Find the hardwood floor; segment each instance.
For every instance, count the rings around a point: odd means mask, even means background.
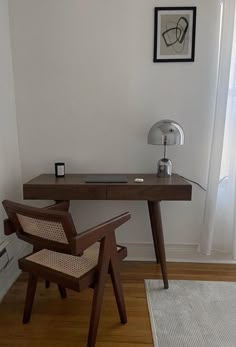
[[[56,285],[52,283],[50,289],[45,289],[44,283],[40,282],[37,289],[31,322],[25,326],[21,324],[26,287],[27,276],[23,273],[10,290],[0,305],[0,347],[7,347],[85,347],[87,338],[88,326],[91,304],[92,290],[87,290],[81,293],[68,291],[68,299],[61,300]],[[144,279],[153,279],[158,278],[160,274],[159,265],[154,263],[132,262],[123,262],[122,267],[122,278],[124,286],[128,318],[128,325],[120,325],[117,311],[110,281],[108,279],[104,300],[96,347],[125,347],[142,346],[146,347],[153,346],[146,299],[144,284]],[[169,279],[211,280],[222,281],[236,281],[236,265],[211,264],[168,263]]]

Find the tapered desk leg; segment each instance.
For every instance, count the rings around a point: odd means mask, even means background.
[[[148,203],[150,218],[152,230],[154,246],[156,255],[157,262],[161,262],[160,263],[165,290],[166,288],[167,290],[169,286],[168,283],[168,276],[166,263],[166,259],[164,241],[164,240],[161,215],[160,202],[158,201],[148,201]]]
[[[157,243],[158,243],[157,238],[156,222],[155,213],[153,207],[153,203],[152,201],[148,201],[148,206],[150,219],[151,227],[153,238],[154,248],[156,257],[156,261],[157,263],[161,262],[159,260],[158,248]]]

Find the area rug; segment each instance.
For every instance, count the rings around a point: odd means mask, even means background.
[[[236,283],[230,282],[183,281],[169,281],[169,290],[163,289],[163,282],[158,280],[145,280],[146,291],[154,343],[155,347],[236,347]]]

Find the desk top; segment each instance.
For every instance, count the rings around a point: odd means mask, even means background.
[[[156,176],[156,174],[138,174],[121,174],[127,176],[128,180],[128,183],[85,183],[86,176],[90,174],[67,174],[63,177],[58,178],[53,174],[42,174],[31,180],[23,185],[23,191],[24,199],[59,200],[148,200],[152,201],[171,200],[191,200],[192,185],[179,175],[175,174],[167,178],[161,178]],[[137,183],[133,180],[138,177],[142,177],[145,181],[141,183]]]

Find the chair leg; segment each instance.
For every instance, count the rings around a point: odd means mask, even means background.
[[[110,245],[109,240],[102,240],[100,248],[98,266],[98,272],[97,281],[94,287],[94,292],[92,306],[92,310],[90,320],[90,324],[88,338],[87,347],[95,347],[97,334],[102,304],[103,297],[104,293],[106,278],[108,272],[110,259],[109,252],[109,247]]]
[[[111,261],[110,264],[110,274],[114,292],[116,300],[117,306],[119,312],[120,320],[122,324],[126,324],[127,322],[127,317],[125,305],[123,290],[121,280],[120,274],[119,267],[116,261]]]
[[[65,288],[60,285],[58,285],[58,288],[61,298],[64,299],[67,297],[67,293]]]
[[[50,286],[50,283],[47,279],[45,282],[45,287],[47,290]]]
[[[95,285],[94,294],[93,296],[92,309],[90,320],[90,325],[88,339],[87,347],[94,347],[96,343],[96,340],[99,322],[101,310],[105,284],[105,277],[101,282]]]
[[[31,274],[29,274],[28,284],[26,297],[25,302],[24,312],[23,317],[23,324],[25,324],[29,322],[31,315],[34,298],[37,284],[37,278],[35,275]]]

